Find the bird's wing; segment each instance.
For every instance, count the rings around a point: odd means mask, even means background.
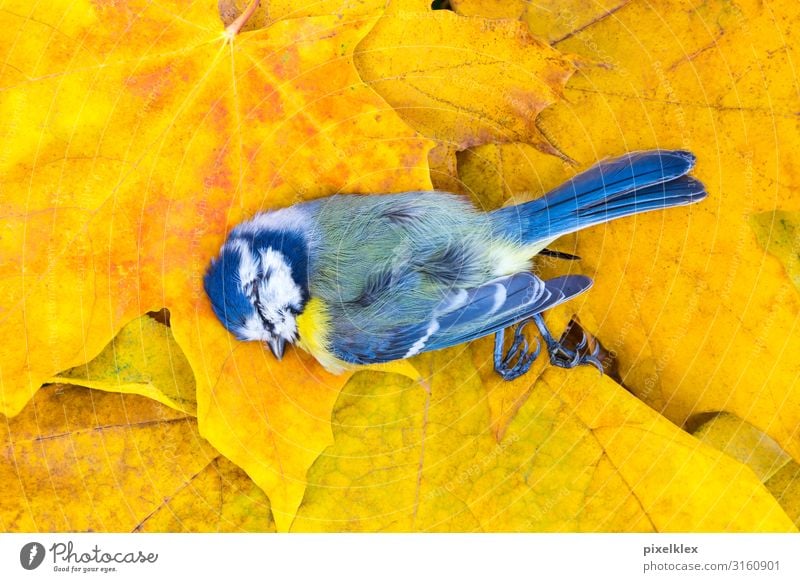
[[[590,278],[579,275],[569,275],[545,281],[530,273],[519,273],[496,279],[478,287],[454,292],[437,306],[426,320],[418,323],[393,326],[366,326],[333,332],[331,339],[331,348],[335,356],[342,360],[358,364],[381,363],[410,357],[423,352],[441,349],[467,342],[493,333],[561,303],[587,290],[593,284]],[[389,314],[381,320],[392,320]]]

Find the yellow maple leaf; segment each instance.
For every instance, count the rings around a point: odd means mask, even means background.
[[[189,415],[196,416],[196,387],[191,367],[168,327],[156,319],[161,313],[139,318],[124,326],[109,344],[90,362],[65,371],[50,379],[48,383],[57,383],[83,386],[102,390],[146,396]]]
[[[533,37],[522,22],[463,17],[447,11],[429,9],[430,3],[417,0],[392,0],[375,26],[358,46],[355,62],[361,75],[405,120],[422,134],[459,149],[491,142],[523,141],[535,143],[545,151],[552,151],[550,144],[537,128],[535,120],[541,111],[560,97],[563,85],[576,69],[570,58]]]
[[[414,131],[356,74],[353,52],[374,27],[382,7],[370,2],[347,2],[334,15],[320,15],[329,5],[273,3],[243,33],[224,29],[216,1],[158,3],[133,0],[112,6],[84,1],[32,5],[16,1],[4,2],[0,26],[17,34],[3,49],[0,139],[13,145],[0,161],[3,194],[0,254],[20,259],[0,264],[3,332],[22,339],[0,354],[0,412],[16,415],[41,385],[66,369],[75,382],[120,390],[146,394],[194,414],[191,398],[179,402],[150,382],[118,378],[95,381],[74,369],[92,360],[107,370],[117,343],[104,348],[121,329],[145,312],[168,309],[175,342],[185,355],[196,381],[196,410],[200,431],[221,453],[244,469],[269,494],[278,529],[287,529],[305,488],[305,471],[331,439],[329,412],[346,377],[327,374],[307,355],[293,353],[279,365],[258,345],[237,343],[214,318],[202,288],[202,274],[231,226],[259,211],[340,191],[377,193],[430,187],[426,158],[433,143]],[[525,114],[515,136],[534,127],[530,119],[555,98],[572,68],[567,59],[528,37],[519,24],[511,27],[456,20],[456,27],[479,34],[499,60],[470,68],[468,63],[458,63],[463,72],[481,71],[478,80],[490,77],[523,51],[529,71],[514,79],[530,83],[501,108],[506,120]],[[225,22],[241,22],[236,3],[221,3]],[[485,111],[499,111],[495,102],[486,102]],[[379,29],[392,33],[392,26],[382,22]]]
[[[223,241],[227,227],[260,210],[345,189],[354,192],[402,190],[429,185],[425,157],[431,144],[414,133],[357,76],[350,54],[373,22],[324,16],[276,21],[267,29],[244,34],[228,42],[214,1],[184,3],[129,2],[119,7],[88,2],[6,3],[1,16],[3,30],[18,30],[16,40],[5,47],[0,110],[3,142],[15,144],[2,158],[2,256],[20,258],[0,265],[3,333],[18,339],[0,353],[2,379],[1,410],[15,415],[44,380],[93,358],[126,323],[145,312],[169,308],[174,335],[196,375],[199,429],[219,450],[247,470],[270,495],[279,522],[300,503],[305,470],[330,440],[329,414],[336,392],[347,378],[327,375],[311,360],[294,358],[309,380],[304,384],[290,382],[297,368],[265,359],[258,346],[240,346],[218,323],[201,288],[204,269]],[[250,405],[223,410],[235,394],[251,396]],[[297,415],[287,416],[282,405],[288,397]]]
[[[456,348],[417,359],[432,372],[430,395],[401,377],[365,373],[354,377],[343,391],[334,413],[335,442],[309,470],[309,487],[292,529],[299,531],[795,531],[791,521],[750,469],[692,438],[595,370],[583,368],[568,371],[550,368],[540,378],[499,443],[491,429],[483,374],[493,373],[487,361],[480,370],[468,365],[458,352],[466,348]]]
[[[781,20],[757,2],[728,3],[720,1],[689,3],[666,1],[652,4],[630,3],[563,38],[556,46],[602,64],[574,77],[566,90],[567,101],[557,104],[540,116],[540,127],[566,154],[584,164],[616,153],[617,148],[682,147],[698,154],[696,174],[708,187],[709,199],[691,209],[641,215],[632,220],[579,233],[575,252],[583,258],[580,269],[595,278],[596,286],[575,305],[575,311],[608,348],[618,352],[623,381],[635,394],[680,425],[701,412],[729,411],[770,435],[796,459],[800,458],[798,389],[800,337],[795,331],[800,311],[800,296],[780,261],[764,251],[751,222],[753,216],[778,210],[797,212],[800,188],[792,144],[796,144],[796,91],[791,82],[798,56],[796,43],[786,42],[800,18],[800,7],[794,2],[781,7]],[[555,186],[567,172],[557,167],[547,180]]]
[[[274,526],[268,499],[243,471],[225,459],[199,435],[195,419],[144,397],[93,391],[72,386],[51,385],[41,390],[20,414],[0,426],[0,528],[5,532],[99,531],[110,532],[151,531],[272,531]]]

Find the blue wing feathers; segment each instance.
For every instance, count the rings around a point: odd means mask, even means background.
[[[559,236],[604,221],[642,212],[696,202],[705,197],[705,190],[700,182],[692,178],[682,178],[694,167],[695,157],[690,152],[682,151],[654,150],[632,153],[615,159],[603,161],[540,198],[521,205],[501,209],[491,213],[496,232],[526,244],[550,240]]]
[[[479,287],[464,291],[465,295],[452,297],[443,303],[443,311],[435,311],[430,320],[420,323],[396,327],[381,335],[371,334],[366,330],[358,331],[357,337],[336,334],[332,348],[333,352],[340,358],[351,363],[364,364],[385,362],[403,358],[423,352],[446,348],[488,335],[556,305],[588,289],[592,282],[590,278],[579,275],[571,275],[543,281],[531,273],[520,273],[497,279]]]
[[[473,319],[462,318],[457,324],[448,327],[442,326],[439,331],[430,338],[423,351],[435,350],[453,346],[489,335],[561,303],[587,290],[593,282],[590,278],[580,275],[563,276],[545,282],[529,273],[521,273],[513,276],[519,280],[524,276],[536,281],[533,285],[539,291],[532,295],[528,289],[519,292],[493,316]]]
[[[457,309],[450,309],[438,317],[439,324],[442,329],[446,329],[456,325],[477,320],[487,320],[499,313],[518,308],[542,294],[545,284],[542,280],[528,273],[520,273],[497,279],[479,287],[466,291],[465,304]]]

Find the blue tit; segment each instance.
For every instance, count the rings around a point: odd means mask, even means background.
[[[547,344],[552,363],[565,367],[596,362],[597,353],[580,354],[563,346],[548,333],[540,313],[588,290],[593,280],[583,275],[562,276],[545,281],[530,272],[532,258],[562,235],[605,222],[643,212],[698,202],[707,196],[702,183],[687,175],[696,159],[687,151],[656,150],[632,153],[600,163],[538,199],[488,212],[478,211],[466,198],[446,192],[420,191],[381,195],[337,195],[263,213],[235,227],[208,269],[203,283],[219,321],[239,340],[264,342],[280,360],[288,343],[309,351],[326,369],[336,373],[356,366],[392,362],[495,334],[494,368],[507,380],[527,371],[540,349],[529,351],[521,330],[524,323],[535,321]],[[509,354],[503,355],[503,330],[519,323]]]

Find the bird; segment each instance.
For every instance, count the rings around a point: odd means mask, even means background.
[[[307,351],[326,369],[335,374],[365,366],[396,363],[425,352],[443,349],[495,334],[494,369],[507,381],[525,374],[541,351],[541,344],[530,350],[523,329],[531,321],[537,325],[553,365],[568,368],[590,363],[602,371],[597,346],[587,351],[586,336],[573,348],[555,339],[545,325],[542,313],[588,290],[594,281],[577,273],[544,280],[532,272],[532,258],[541,253],[574,260],[578,257],[548,249],[559,236],[638,213],[697,203],[707,196],[703,183],[689,175],[697,158],[689,151],[660,149],[632,152],[600,162],[542,196],[526,202],[485,212],[478,209],[464,196],[441,191],[417,191],[387,194],[337,194],[257,214],[231,229],[217,256],[211,260],[204,277],[204,287],[216,317],[237,340],[263,342],[280,361],[289,343]],[[505,330],[517,326],[511,346],[504,352]]]

